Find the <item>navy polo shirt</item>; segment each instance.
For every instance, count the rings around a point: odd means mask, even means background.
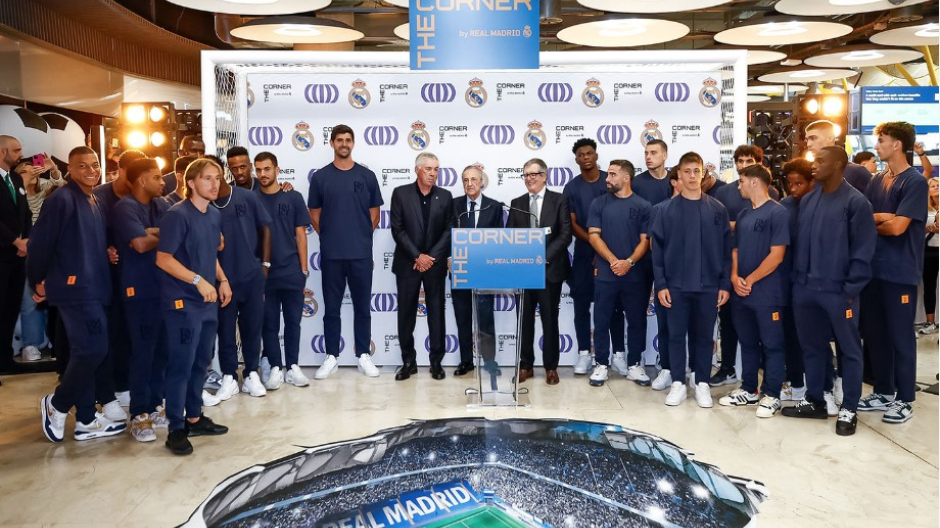
[[[219,256],[219,261],[227,277],[233,286],[247,280],[252,280],[262,273],[259,242],[259,231],[262,227],[271,225],[271,217],[261,203],[259,194],[236,186],[232,186],[232,194],[227,198],[222,198],[212,203],[221,211],[222,233],[224,240],[224,247]]]
[[[124,261],[120,271],[120,289],[117,293],[120,298],[126,301],[156,300],[160,299],[159,275],[156,263],[156,249],[141,254],[129,245],[133,239],[146,236],[145,229],[156,227],[169,208],[168,202],[160,198],[153,199],[149,205],[142,204],[134,196],[129,195],[120,200],[114,209],[113,214],[115,226],[115,242]]]
[[[601,169],[599,178],[593,182],[588,182],[581,174],[565,185],[562,195],[567,199],[571,212],[575,214],[579,225],[587,229],[587,223],[592,203],[596,198],[608,194],[606,183],[607,173]],[[590,259],[594,257],[594,251],[589,242],[574,237],[574,257]]]
[[[302,274],[295,235],[297,227],[306,227],[309,223],[309,215],[302,195],[296,191],[285,192],[280,190],[272,194],[260,193],[259,197],[263,206],[273,221],[270,227],[272,240],[271,265],[268,274],[267,283],[269,287],[281,279],[286,279],[296,286],[296,279]]]
[[[634,176],[631,185],[633,191],[652,205],[655,205],[671,198],[673,194],[673,187],[666,175],[661,180],[652,176],[648,170]]]
[[[160,241],[157,250],[170,254],[185,267],[197,274],[214,286],[216,282],[216,266],[218,255],[218,247],[221,242],[221,212],[210,205],[204,213],[198,210],[190,200],[186,200],[169,209],[160,222]],[[188,308],[206,306],[195,285],[177,278],[165,272],[160,273],[161,302],[165,310],[184,310]]]
[[[893,179],[886,178],[884,173],[877,174],[867,188],[866,197],[870,202],[874,213],[889,213],[912,219],[905,232],[897,236],[878,235],[875,252],[872,262],[872,277],[891,282],[917,286],[921,279],[923,272],[925,243],[924,238],[928,200],[928,182],[914,167],[910,167]]]
[[[608,193],[595,199],[591,205],[586,228],[601,228],[601,237],[612,253],[620,259],[625,259],[631,255],[640,241],[641,236],[648,233],[650,214],[652,207],[646,200],[634,193],[624,199]],[[598,258],[596,262],[596,281],[607,281],[641,282],[645,279],[644,267],[638,265],[622,277],[615,275],[606,261]]]
[[[113,212],[117,204],[121,199],[113,190],[113,182],[110,182],[97,186],[93,189],[93,193],[98,202],[100,210],[105,220],[107,232],[107,240],[109,245],[115,245],[114,230]],[[123,256],[124,252],[119,249],[119,254]]]
[[[735,231],[735,246],[738,251],[738,276],[745,278],[756,270],[770,253],[771,246],[790,246],[789,227],[789,214],[785,207],[774,201],[769,200],[757,209],[750,208],[741,211],[737,217]],[[788,284],[785,267],[782,262],[773,272],[753,285],[750,295],[738,299],[746,305],[767,307],[788,305]]]
[[[728,184],[722,186],[714,193],[714,197],[724,205],[728,212],[729,218],[735,220],[741,211],[752,208],[750,200],[743,198],[738,187],[738,179]],[[775,201],[779,199],[779,193],[774,187],[769,187],[769,196]]]
[[[331,163],[314,173],[310,184],[307,207],[311,209],[321,209],[320,224],[320,246],[323,259],[372,259],[373,230],[370,209],[383,205],[384,201],[374,172],[356,163],[350,170],[341,170]]]
[[[862,166],[854,163],[850,163],[844,168],[843,175],[843,179],[855,188],[861,193],[866,194],[868,186],[872,180],[872,175],[869,170]]]
[[[727,183],[715,177],[715,183],[705,194],[714,198],[716,198],[718,191],[728,185]]]

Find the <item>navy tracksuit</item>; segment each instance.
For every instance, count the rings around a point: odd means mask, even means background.
[[[52,406],[60,412],[67,412],[75,406],[77,421],[90,424],[95,418],[95,374],[108,352],[108,321],[105,307],[111,303],[111,283],[107,250],[105,221],[97,200],[87,194],[73,181],[69,181],[66,185],[45,199],[42,214],[33,228],[28,242],[27,277],[34,290],[37,284],[45,281],[46,295],[50,304],[56,307],[68,333],[71,353],[69,362],[52,399]]]
[[[792,274],[793,284],[793,305],[799,340],[804,352],[808,400],[823,405],[824,380],[827,375],[826,363],[831,361],[830,336],[834,335],[843,352],[843,408],[855,412],[861,395],[862,377],[862,347],[858,328],[859,294],[871,278],[871,264],[877,237],[870,204],[866,198],[849,184],[843,181],[836,190],[826,194],[820,185],[801,199]]]

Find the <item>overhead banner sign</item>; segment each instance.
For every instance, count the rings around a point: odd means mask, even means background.
[[[539,0],[410,0],[409,20],[410,26],[410,69],[415,70],[462,70],[539,69]]]

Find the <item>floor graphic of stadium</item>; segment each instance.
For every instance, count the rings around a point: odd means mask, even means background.
[[[658,437],[608,424],[562,420],[487,420],[479,418],[419,421],[365,438],[312,448],[292,456],[244,470],[219,485],[183,527],[270,528],[583,528],[687,527],[724,528],[753,526],[758,504],[768,496],[761,482],[726,475],[715,467],[692,459],[691,454]]]

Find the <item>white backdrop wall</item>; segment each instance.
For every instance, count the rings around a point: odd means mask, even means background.
[[[333,160],[328,140],[330,127],[343,122],[357,132],[353,159],[375,171],[385,201],[374,239],[375,266],[372,301],[372,337],[376,365],[400,364],[396,322],[397,300],[391,262],[394,246],[389,227],[389,211],[392,189],[414,181],[414,159],[419,152],[432,152],[440,158],[441,168],[438,184],[458,196],[463,194],[459,173],[465,165],[480,164],[486,176],[484,193],[505,203],[526,192],[521,176],[523,162],[537,156],[549,165],[548,188],[559,192],[579,172],[570,149],[574,141],[585,136],[597,140],[601,169],[614,158],[626,158],[644,170],[643,148],[647,139],[659,136],[670,145],[670,162],[691,149],[701,154],[711,170],[720,165],[719,128],[722,122],[719,90],[710,87],[720,80],[720,72],[675,74],[592,72],[394,73],[365,69],[355,73],[260,73],[247,75],[248,120],[247,146],[252,156],[262,151],[272,151],[279,159],[282,181],[289,181],[306,197],[311,173]],[[302,326],[301,363],[317,366],[323,359],[323,312],[318,236],[309,229],[310,274]],[[508,294],[496,302],[497,357],[501,363],[512,363],[515,351],[515,302]],[[573,303],[566,284],[561,297],[561,365],[573,364],[578,351],[573,322]],[[342,310],[343,323],[341,364],[355,364],[352,351],[352,306],[347,293]],[[457,334],[448,289],[446,365],[459,362]],[[646,363],[656,363],[658,354],[655,315],[649,314]],[[419,362],[427,364],[427,326],[420,316],[415,332]]]

